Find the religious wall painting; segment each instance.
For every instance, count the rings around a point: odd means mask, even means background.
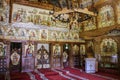
[[[7,24],[9,21],[9,6],[7,2],[9,1],[4,0],[0,0],[0,22],[3,22],[3,24]]]
[[[37,34],[36,32],[38,31],[30,29],[28,33],[29,34],[28,38],[29,36],[29,40],[34,40],[38,39]]]
[[[50,60],[49,62],[50,57],[48,56],[50,56],[49,51],[49,44],[38,44],[37,47],[36,59],[35,64],[36,68],[49,68],[50,66]]]
[[[53,40],[54,41],[58,39],[58,36],[57,31],[50,31],[50,35],[48,36],[50,36],[50,40]]]
[[[12,51],[11,58],[10,56],[12,65],[16,66],[16,65],[20,64],[20,55],[14,48]]]
[[[24,54],[25,52],[25,57],[33,57],[34,55],[34,44],[32,43],[27,43],[25,46],[25,50]]]
[[[119,25],[120,23],[120,0],[119,3],[117,6],[117,21]]]
[[[80,53],[81,55],[85,55],[86,51],[85,45],[80,45]]]
[[[18,30],[18,36],[21,37],[26,37],[27,36],[26,31],[25,29],[21,28]]]
[[[96,29],[95,20],[94,20],[95,18],[93,18],[93,20],[89,20],[89,21],[84,22],[84,31],[89,31],[89,30],[93,30]],[[93,20],[94,20],[94,21]]]
[[[40,30],[40,39],[43,40],[47,40],[48,38],[48,30],[47,29],[44,29]]]
[[[13,27],[11,28],[7,28],[7,36],[15,36],[17,34],[15,28]]]
[[[42,25],[56,27],[67,27],[68,26],[67,23],[64,23],[58,20],[54,19],[53,20],[53,16],[49,14],[50,10],[48,10],[37,8],[26,6],[17,4],[13,4],[12,20],[12,22],[21,22],[26,23],[27,22],[31,22],[37,25]]]
[[[110,38],[107,39],[103,39],[101,43],[101,55],[110,55],[108,56],[112,55],[117,54],[117,43],[115,42],[116,41]]]
[[[99,28],[106,27],[114,25],[115,21],[114,20],[114,12],[113,8],[109,5],[105,5],[107,6],[102,7],[99,12],[98,17],[98,22],[99,20],[98,26]]]
[[[89,41],[87,44],[87,48],[86,46],[87,52],[87,57],[94,57],[94,45],[92,41]]]
[[[55,44],[53,47],[53,55],[54,57],[61,56],[61,48],[59,44]]]
[[[66,63],[68,60],[68,54],[65,50],[63,53],[63,63]]]
[[[6,45],[2,42],[0,42],[0,57],[7,55],[6,54]]]
[[[12,18],[12,22],[21,22],[26,23],[27,22],[31,22],[37,25],[43,25],[50,26],[50,22],[51,18],[49,16],[49,10],[48,10],[37,8],[27,6],[15,4],[13,4],[13,9]]]
[[[72,48],[73,52],[73,55],[79,55],[79,46],[75,44]]]
[[[53,61],[54,64],[53,65],[54,68],[57,68],[61,66],[60,62],[61,64],[61,46],[58,44],[53,45],[53,46],[52,50],[53,48],[52,52],[53,56],[52,55]]]

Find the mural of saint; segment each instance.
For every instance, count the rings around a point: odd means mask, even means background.
[[[41,53],[42,55],[41,50],[42,49],[39,49],[36,56],[37,60],[37,65],[40,69],[42,66],[42,58]]]
[[[53,49],[54,56],[58,56],[61,55],[60,52],[60,46],[59,45],[55,45],[53,48]]]
[[[101,28],[102,27],[106,27],[114,24],[114,12],[112,6],[108,5],[105,6],[100,9],[99,16],[100,20],[99,18],[99,27]]]
[[[29,36],[32,37],[36,37],[36,31],[34,30],[30,30],[29,32]]]
[[[65,50],[63,53],[63,62],[67,62],[68,56],[68,55]]]
[[[11,60],[13,65],[18,65],[20,60],[20,56],[17,52],[17,51],[14,50],[11,56]]]
[[[29,57],[33,56],[34,49],[34,45],[33,44],[29,44],[26,49],[26,56],[30,56]]]
[[[45,48],[49,46],[43,44],[42,46],[41,44],[41,46],[38,50],[36,57],[37,59],[37,63],[36,61],[37,65],[36,63],[37,68],[49,68],[50,64],[49,66],[49,55],[47,49]]]
[[[57,32],[52,32],[51,35],[51,39],[57,39]]]
[[[45,50],[43,54],[44,62],[46,64],[47,64],[49,63],[49,59],[48,61],[49,57],[49,56],[47,52]]]
[[[85,54],[85,45],[81,45],[80,48],[80,54]]]
[[[23,37],[26,36],[26,30],[24,29],[19,29],[18,33],[20,37],[21,36]]]
[[[14,35],[15,31],[15,30],[11,28],[11,29],[8,30],[8,36],[14,36],[15,34]]]
[[[67,65],[68,59],[68,55],[66,51],[64,51],[63,54],[63,64],[65,68],[68,64]]]
[[[41,39],[47,39],[47,34],[46,30],[42,30],[41,35]]]

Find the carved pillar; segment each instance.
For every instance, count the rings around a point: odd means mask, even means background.
[[[59,45],[61,46],[61,58],[60,56],[61,59],[60,60],[61,68],[63,68],[63,44]]]
[[[51,52],[50,57],[50,65],[52,69],[53,67],[53,63],[54,65],[53,60],[53,50],[52,52],[53,48],[53,44],[50,44],[50,54]]]
[[[72,49],[73,45],[74,44],[70,44],[70,48],[69,59],[69,64],[67,64],[71,67],[73,67],[73,53],[72,55],[73,51]]]

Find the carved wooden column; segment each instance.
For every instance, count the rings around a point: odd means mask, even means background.
[[[73,49],[72,51],[73,44],[70,44],[70,48],[69,59],[69,65],[68,63],[69,67],[73,67]]]
[[[52,69],[53,67],[53,63],[54,65],[53,60],[53,50],[52,52],[53,48],[53,44],[50,44],[50,54],[51,52],[50,57],[50,65]]]
[[[60,60],[61,68],[63,68],[63,44],[60,44],[61,48],[61,59]]]

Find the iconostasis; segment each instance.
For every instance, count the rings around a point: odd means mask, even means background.
[[[116,13],[114,9],[111,5],[106,5],[100,8],[99,11],[97,18],[99,22],[96,25],[96,21],[94,17],[92,20],[91,20],[83,22],[76,26],[77,25],[72,25],[72,27],[70,31],[68,27],[69,26],[67,23],[63,23],[57,20],[52,20],[52,15],[48,15],[50,10],[41,9],[18,4],[13,4],[11,18],[11,23],[7,23],[9,22],[9,5],[7,4],[2,0],[0,4],[1,4],[5,3],[6,5],[2,6],[0,6],[0,17],[0,39],[4,39],[0,41],[0,70],[1,72],[9,70],[14,71],[30,71],[35,69],[46,68],[57,68],[70,66],[75,67],[79,67],[84,66],[84,59],[87,57],[94,57],[95,53],[95,46],[94,41],[87,42],[82,38],[79,37],[80,33],[85,31],[96,30],[100,28],[109,27],[115,25],[116,25],[115,18],[115,13]],[[113,56],[117,53],[118,49],[117,46],[118,46],[114,39],[104,39],[98,47],[100,50],[98,54],[102,56]],[[120,2],[116,5],[117,11],[117,24],[120,24],[120,14],[119,16],[120,8]],[[7,40],[7,44],[5,41],[3,40]],[[3,6],[8,6],[6,7]]]

